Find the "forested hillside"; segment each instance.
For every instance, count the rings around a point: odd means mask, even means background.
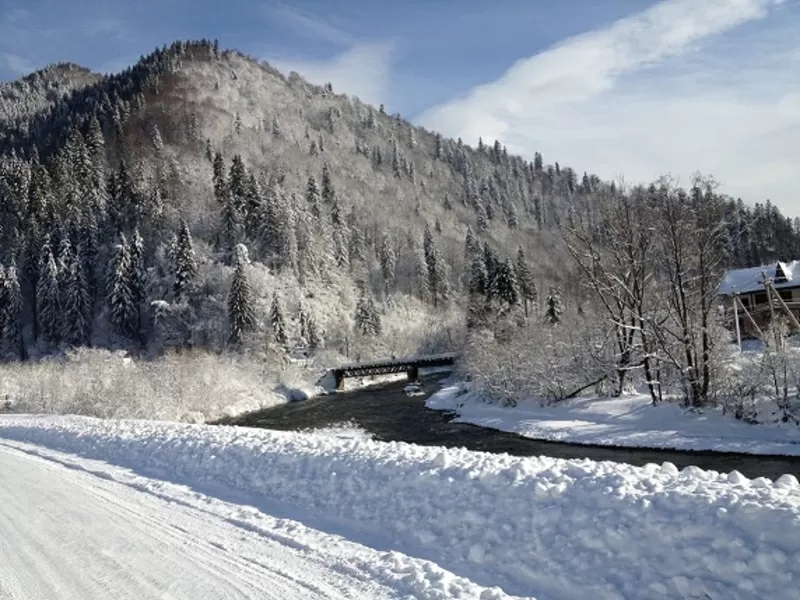
[[[500,140],[450,140],[325,86],[318,87],[206,40],[176,43],[157,50],[120,74],[101,77],[73,65],[54,66],[0,88],[0,241],[3,355],[8,359],[34,358],[82,345],[118,348],[153,357],[172,347],[265,352],[277,357],[298,347],[354,356],[460,348],[467,327],[507,317],[515,323],[558,323],[563,312],[584,314],[598,303],[566,241],[576,222],[588,222],[593,236],[604,220],[595,216],[598,199],[640,193],[536,155],[528,159],[509,155]],[[800,256],[800,224],[784,217],[769,203],[752,206],[714,193],[725,223],[726,265],[745,265]]]

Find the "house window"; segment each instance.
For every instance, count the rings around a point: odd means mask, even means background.
[[[754,294],[754,302],[756,305],[761,304],[766,304],[767,302],[767,296],[766,292],[759,292]]]
[[[779,296],[785,301],[792,301],[792,290],[778,290]]]

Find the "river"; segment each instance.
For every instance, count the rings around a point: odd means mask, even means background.
[[[454,415],[425,408],[425,399],[439,388],[439,378],[433,377],[423,381],[424,395],[410,396],[403,391],[404,381],[281,405],[224,421],[220,424],[286,430],[298,430],[324,427],[350,421],[371,433],[376,440],[405,442],[431,446],[464,447],[471,450],[525,456],[547,456],[560,458],[623,462],[635,465],[670,462],[681,468],[691,465],[722,472],[738,471],[750,478],[764,476],[774,480],[785,472],[800,477],[800,457],[761,456],[730,453],[674,451],[571,444],[527,439],[518,435],[451,421]]]

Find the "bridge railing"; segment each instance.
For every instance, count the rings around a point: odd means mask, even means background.
[[[330,370],[334,377],[335,385],[337,390],[344,390],[344,379],[349,377],[372,376],[406,372],[409,380],[414,381],[419,377],[419,368],[446,366],[454,365],[457,358],[457,353],[444,353],[435,355],[420,355],[376,361],[362,362],[343,365]]]

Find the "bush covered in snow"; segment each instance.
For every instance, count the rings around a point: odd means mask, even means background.
[[[545,402],[561,401],[602,384],[611,370],[606,334],[601,324],[585,316],[571,315],[555,326],[536,322],[498,325],[496,332],[486,329],[475,332],[470,337],[461,367],[470,380],[472,387],[510,405],[529,398],[538,398]]]
[[[302,366],[284,365],[283,369],[247,356],[219,355],[203,352],[173,353],[153,361],[133,360],[121,352],[82,349],[61,357],[34,362],[3,365],[0,375],[0,398],[12,412],[74,414],[110,418],[144,418],[200,422],[285,402],[289,391],[300,388],[311,389],[318,372]]]

